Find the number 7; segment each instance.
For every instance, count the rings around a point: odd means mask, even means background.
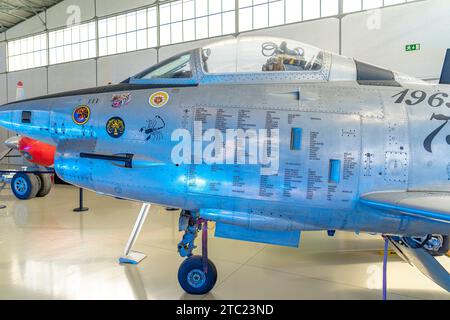
[[[433,113],[433,114],[430,120],[434,120],[445,121],[445,122],[431,133],[424,141],[424,147],[428,152],[432,153],[432,148],[431,146],[434,139],[439,133],[448,123],[450,119],[450,117],[440,114],[437,115]]]

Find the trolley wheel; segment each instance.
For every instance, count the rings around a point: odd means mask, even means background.
[[[180,285],[187,293],[195,295],[202,295],[210,292],[215,285],[217,280],[217,270],[213,262],[208,259],[208,272],[205,274],[203,266],[203,261],[201,256],[193,256],[188,258],[180,265],[178,275],[178,280]]]
[[[52,179],[51,174],[36,174],[37,177],[40,181],[41,186],[36,196],[37,197],[44,197],[50,193],[52,186]]]
[[[34,198],[38,192],[40,188],[40,180],[34,174],[26,173],[19,172],[14,175],[11,181],[11,188],[14,194],[18,199],[22,200],[26,200]]]

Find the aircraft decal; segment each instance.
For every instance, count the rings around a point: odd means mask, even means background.
[[[406,89],[395,95],[391,97],[394,98],[399,97],[395,102],[396,104],[400,104],[404,102],[408,105],[411,106],[417,105],[425,101],[426,101],[429,106],[435,108],[439,107],[445,104],[446,106],[450,108],[450,102],[447,102],[443,99],[449,97],[449,94],[442,92],[438,92],[433,94],[428,97],[427,92],[420,90],[416,90],[410,93],[410,99],[404,99],[408,96],[410,89]]]
[[[424,142],[424,147],[428,152],[432,153],[432,148],[431,146],[434,139],[440,132],[448,123],[450,119],[450,117],[440,114],[436,114],[434,112],[430,120],[434,120],[443,121],[444,123],[428,135]],[[447,135],[446,139],[446,143],[450,145],[450,135]]]
[[[84,105],[80,106],[78,106],[73,112],[72,117],[73,121],[78,125],[83,125],[87,123],[89,121],[90,117],[90,109],[88,106]]]
[[[127,106],[131,100],[131,93],[125,93],[121,94],[114,94],[112,97],[112,107],[115,108],[119,108],[123,106]]]
[[[88,105],[97,104],[99,102],[99,98],[90,98],[87,103]]]
[[[148,141],[152,139],[155,139],[155,141],[161,140],[162,139],[162,135],[161,131],[166,125],[164,120],[158,115],[153,119],[147,121],[147,125],[146,127],[142,127],[140,130],[141,134],[142,132],[147,136],[146,141]]]
[[[106,130],[109,136],[113,138],[119,138],[124,134],[125,130],[125,124],[124,120],[119,117],[114,117],[110,119],[109,119],[106,125]]]
[[[168,102],[170,98],[168,93],[163,91],[159,91],[152,94],[149,99],[149,103],[152,107],[157,108],[161,108],[168,103]]]
[[[420,90],[412,91],[410,95],[411,99],[406,99],[409,93],[410,89],[406,89],[397,94],[392,97],[395,98],[399,97],[395,102],[396,104],[400,104],[404,102],[408,105],[411,106],[417,105],[425,101],[430,107],[435,108],[440,107],[444,105],[450,109],[450,102],[448,102],[444,99],[449,97],[449,94],[442,92],[438,92],[433,94],[428,97],[427,92]],[[431,132],[425,139],[423,143],[424,148],[427,152],[432,153],[432,144],[435,138],[448,123],[450,119],[450,116],[445,116],[447,115],[433,113],[430,120],[436,120],[444,122],[440,126]],[[449,146],[450,144],[450,135],[446,135],[446,141]]]

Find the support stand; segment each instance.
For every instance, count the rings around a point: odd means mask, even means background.
[[[73,211],[76,212],[85,212],[89,210],[89,208],[85,207],[83,207],[83,189],[81,188],[79,188],[79,207],[74,209]]]
[[[134,226],[124,251],[124,255],[118,259],[120,263],[137,264],[141,262],[142,260],[146,258],[145,254],[131,250],[137,239],[144,223],[146,219],[150,208],[151,208],[151,204],[147,203],[143,203],[141,209]]]
[[[208,273],[208,246],[207,248],[208,240],[208,222],[207,220],[203,220],[202,233],[202,253],[203,271],[206,273]]]
[[[3,182],[2,186],[0,186],[0,192],[3,191],[6,185],[6,182]],[[0,206],[0,210],[5,209],[8,207],[5,205],[1,204]]]
[[[384,237],[385,244],[384,247],[383,267],[383,278],[382,293],[382,297],[383,301],[386,301],[387,299],[387,263],[388,257],[389,241],[387,237]]]

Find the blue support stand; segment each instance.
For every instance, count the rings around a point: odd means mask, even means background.
[[[385,245],[384,243],[384,248],[383,267],[383,278],[382,295],[383,301],[386,301],[387,299],[387,267],[388,257],[389,241],[387,237],[384,237]]]

